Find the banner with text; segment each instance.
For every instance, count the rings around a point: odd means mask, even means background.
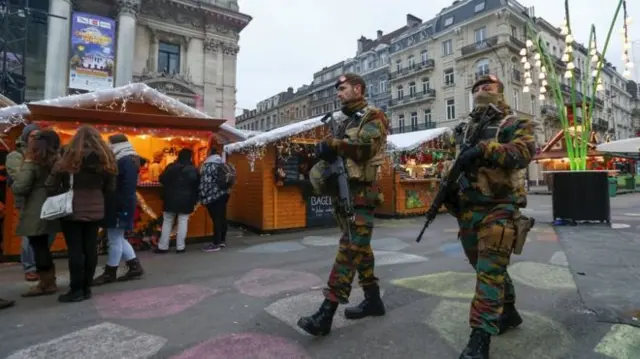
[[[115,20],[85,13],[75,12],[72,14],[71,33],[71,48],[69,68],[69,89],[92,91],[113,88],[114,84],[115,58]]]

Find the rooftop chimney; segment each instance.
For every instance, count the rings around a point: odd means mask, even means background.
[[[381,40],[383,36],[383,31],[381,30],[377,30],[377,40]]]
[[[294,90],[292,87],[290,87],[287,89],[287,93],[289,94],[293,94]]]
[[[406,24],[409,28],[410,27],[416,26],[422,23],[422,19],[419,18],[411,14],[407,14],[406,17]]]
[[[367,39],[363,36],[361,36],[357,41],[357,54],[361,54],[363,52],[366,40]]]

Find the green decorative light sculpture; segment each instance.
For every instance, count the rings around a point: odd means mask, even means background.
[[[561,59],[557,59],[549,50],[540,35],[534,24],[528,23],[526,30],[527,35],[526,46],[520,52],[522,64],[524,68],[525,86],[522,92],[530,92],[534,84],[533,74],[537,73],[537,85],[540,101],[545,101],[548,94],[555,103],[558,109],[558,117],[562,125],[571,171],[585,171],[590,136],[592,129],[592,119],[597,93],[604,90],[601,74],[606,61],[605,57],[616,23],[622,10],[624,24],[622,30],[624,40],[622,60],[624,61],[624,76],[630,79],[633,66],[631,60],[630,51],[632,47],[628,32],[628,26],[631,22],[627,9],[626,0],[619,0],[602,50],[598,52],[598,47],[595,26],[591,26],[587,54],[590,58],[588,71],[581,71],[576,68],[574,51],[585,49],[574,41],[569,12],[569,0],[565,0],[565,20],[561,28],[561,33],[565,38],[565,48]],[[555,68],[559,65],[564,68],[564,73],[558,73]],[[569,100],[565,101],[563,86],[565,92],[569,92]],[[577,120],[579,109],[582,115],[582,121]],[[562,78],[566,79],[568,85],[563,85]],[[583,89],[584,95],[580,93],[579,89]]]

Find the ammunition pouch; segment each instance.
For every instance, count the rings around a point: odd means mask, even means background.
[[[516,237],[515,242],[513,248],[513,253],[519,255],[521,254],[528,234],[535,223],[535,219],[524,216],[525,215],[518,214],[514,219],[514,224],[516,231]]]
[[[498,223],[491,223],[480,228],[478,232],[478,251],[481,252],[485,251],[496,252],[500,254],[508,256],[512,252],[516,238],[516,229],[509,220],[505,225]]]

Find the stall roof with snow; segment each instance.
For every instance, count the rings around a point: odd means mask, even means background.
[[[116,102],[137,101],[151,105],[174,116],[202,119],[214,119],[202,112],[201,112],[142,83],[133,83],[125,86],[88,93],[34,102],[30,103],[35,105],[84,109],[93,108],[101,104],[107,104]],[[31,113],[27,104],[21,104],[0,109],[0,120],[4,122],[11,122],[16,123],[24,121]],[[217,140],[222,144],[245,140],[248,136],[233,127],[223,123],[217,131],[213,133]]]
[[[438,128],[405,133],[395,134],[388,136],[387,141],[387,147],[389,151],[397,152],[412,151],[416,149],[426,142],[433,140],[445,134],[452,136],[453,132],[450,128],[442,127],[443,128]]]
[[[640,137],[635,137],[637,138],[632,138],[614,141],[601,144],[596,147],[597,152],[606,153],[613,155],[617,157],[622,157],[638,159],[640,158]]]
[[[323,125],[321,119],[325,116],[320,116],[283,126],[270,131],[258,134],[244,141],[227,145],[225,147],[225,152],[229,154],[253,147],[261,147],[277,141],[291,136],[295,136],[314,129]],[[340,121],[341,116],[345,116],[339,111],[334,113],[336,120]]]

